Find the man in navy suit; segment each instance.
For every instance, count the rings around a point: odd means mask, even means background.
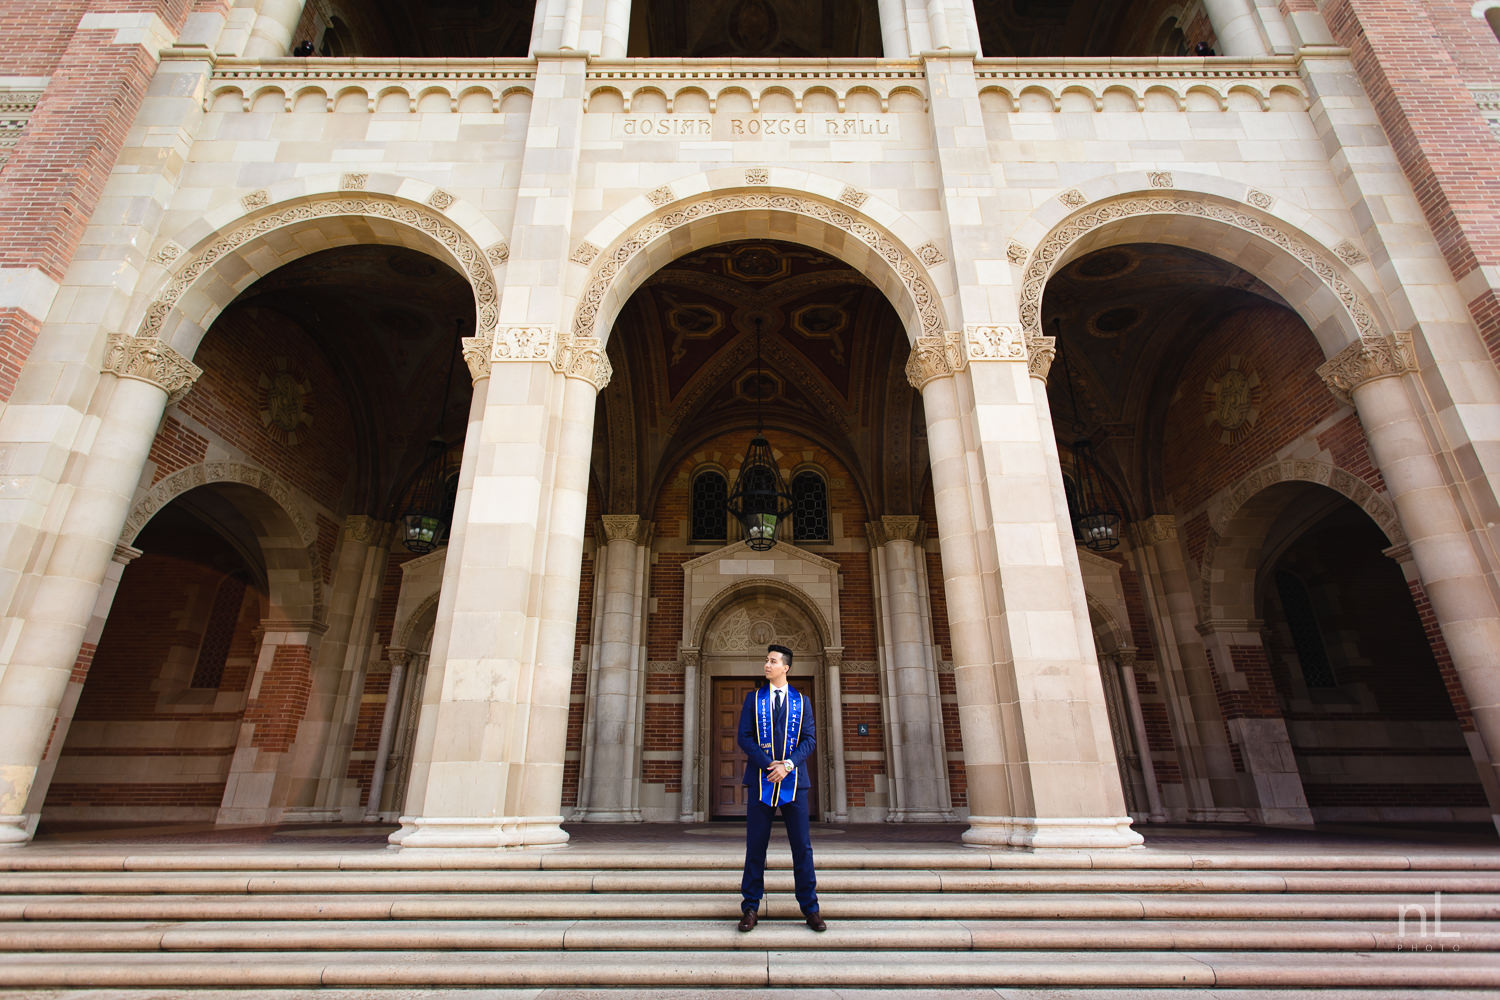
[[[788,647],[770,644],[764,665],[766,683],[747,694],[740,717],[738,744],[748,757],[743,782],[748,787],[747,806],[746,852],[742,882],[742,917],[737,928],[744,933],[756,927],[763,892],[765,863],[772,822],[778,808],[782,815],[792,853],[796,897],[809,927],[821,933],[827,925],[820,915],[809,829],[810,767],[805,767],[815,748],[815,725],[808,701],[786,682],[794,654]]]

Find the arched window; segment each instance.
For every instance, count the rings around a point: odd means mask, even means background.
[[[717,471],[708,470],[700,473],[693,479],[691,491],[691,522],[690,541],[724,542],[727,534],[727,516],[726,505],[728,497],[727,479]]]
[[[794,529],[794,539],[798,541],[828,541],[830,536],[827,486],[821,475],[815,472],[805,471],[794,476],[792,483]]]
[[[1275,574],[1276,588],[1306,684],[1310,688],[1336,687],[1338,683],[1328,656],[1311,597],[1301,579],[1291,572],[1280,571]]]
[[[1471,9],[1471,13],[1475,17],[1486,21],[1498,40],[1500,40],[1500,0],[1477,0]]]
[[[237,574],[224,579],[217,590],[199,650],[190,687],[217,689],[221,682],[246,589],[246,582]]]

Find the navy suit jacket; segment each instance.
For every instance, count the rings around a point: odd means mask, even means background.
[[[739,723],[738,744],[748,757],[743,779],[745,786],[757,787],[760,775],[773,763],[773,758],[761,747],[758,739],[755,712],[755,698],[761,688],[757,688],[748,694],[743,704]],[[815,726],[810,704],[804,696],[802,720],[797,745],[789,750],[785,759],[790,759],[796,766],[799,801],[803,790],[811,787],[811,768],[803,767],[815,750]],[[778,730],[773,744],[780,746],[782,734]]]

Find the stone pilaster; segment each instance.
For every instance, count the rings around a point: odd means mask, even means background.
[[[640,822],[639,793],[645,684],[644,633],[652,524],[635,515],[603,515],[600,532],[606,543],[596,584],[602,609],[601,634],[595,641],[586,704],[584,764],[581,774],[578,818],[585,821]]]
[[[273,59],[288,56],[294,43],[293,35],[302,16],[305,0],[255,0],[256,15],[243,54],[246,59]]]
[[[921,524],[917,517],[885,516],[866,525],[871,547],[871,560],[888,740],[892,805],[887,817],[888,821],[939,822],[952,819],[936,669],[935,644],[922,597],[926,590],[919,568]]]
[[[1141,581],[1161,665],[1161,673],[1190,819],[1207,821],[1246,822],[1249,818],[1236,772],[1205,643],[1197,630],[1197,616],[1188,569],[1179,545],[1176,519],[1170,515],[1155,515],[1135,523],[1130,556]]]

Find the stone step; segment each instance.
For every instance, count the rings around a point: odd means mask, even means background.
[[[724,893],[657,893],[635,896],[620,893],[498,894],[419,894],[349,893],[325,897],[301,895],[37,896],[0,899],[0,920],[183,920],[588,919],[710,919],[738,913],[738,890]],[[924,893],[820,893],[821,905],[831,919],[1091,919],[1304,920],[1328,919],[1396,921],[1405,907],[1409,920],[1436,919],[1438,902],[1429,894],[1368,894],[1060,893],[1048,894]],[[1441,915],[1444,920],[1500,920],[1500,895],[1442,896]],[[789,880],[769,886],[763,912],[773,917],[795,917],[798,911]]]
[[[502,988],[462,987],[452,989],[368,986],[357,989],[319,988],[316,1000],[705,1000],[882,1000],[915,995],[942,1000],[1418,1000],[1495,1000],[1495,991],[1458,989],[1352,989],[1323,987],[1314,989],[1195,988],[1191,987],[1157,989],[986,987],[945,988],[928,985],[918,991],[843,987],[832,989],[804,986],[793,989],[717,987],[673,988]],[[0,993],[0,997],[22,1000],[209,1000],[307,1000],[308,991],[271,988],[199,990],[201,989],[50,989]]]
[[[733,893],[739,889],[739,872],[652,871],[501,872],[470,870],[437,872],[282,872],[258,874],[212,871],[165,873],[94,873],[44,872],[0,874],[0,897],[28,894],[236,894],[443,893]],[[917,870],[835,870],[819,873],[819,889],[834,892],[950,893],[955,892],[1029,893],[1062,892],[1425,893],[1500,893],[1500,874],[1457,872],[1384,872],[1338,871],[1317,872],[1049,871],[1044,872]],[[771,872],[770,879],[789,879],[785,872]]]
[[[1500,952],[1500,926],[1492,921],[1445,920],[1440,926],[1410,924],[1403,933],[1395,920],[1363,921],[1006,920],[833,920],[824,934],[814,934],[796,917],[763,920],[751,935],[737,932],[733,912],[713,920],[537,920],[491,921],[352,920],[231,922],[35,921],[6,927],[6,945],[11,951],[176,952],[473,950],[542,951],[820,950],[962,951],[1133,951],[1146,950],[1415,952],[1431,944],[1451,953]]]
[[[172,954],[57,953],[0,955],[0,987],[274,987],[585,986],[777,987],[820,986],[908,987],[924,983],[979,987],[1196,987],[1200,988],[1345,987],[1500,989],[1500,958],[1492,953],[1325,953],[1199,951],[1138,953],[1101,951],[1071,955],[1064,962],[1051,952],[984,952],[980,953],[768,951],[652,951],[507,952],[485,951],[317,952],[263,952],[252,961],[236,961],[214,953]]]
[[[742,849],[729,837],[718,850],[614,851],[579,849],[504,852],[418,851],[287,852],[225,846],[208,853],[201,849],[155,851],[145,848],[123,851],[30,847],[22,851],[0,851],[0,872],[207,871],[424,871],[467,870],[510,871],[647,870],[740,871]],[[897,852],[839,850],[816,838],[818,871],[872,869],[891,871],[922,869],[1021,871],[1059,870],[1290,871],[1405,871],[1500,872],[1500,852],[1466,852],[1453,850],[1401,853],[1375,850],[1370,853],[1194,853],[1159,850],[1033,853],[919,845]],[[770,858],[788,857],[780,844],[773,842]]]

